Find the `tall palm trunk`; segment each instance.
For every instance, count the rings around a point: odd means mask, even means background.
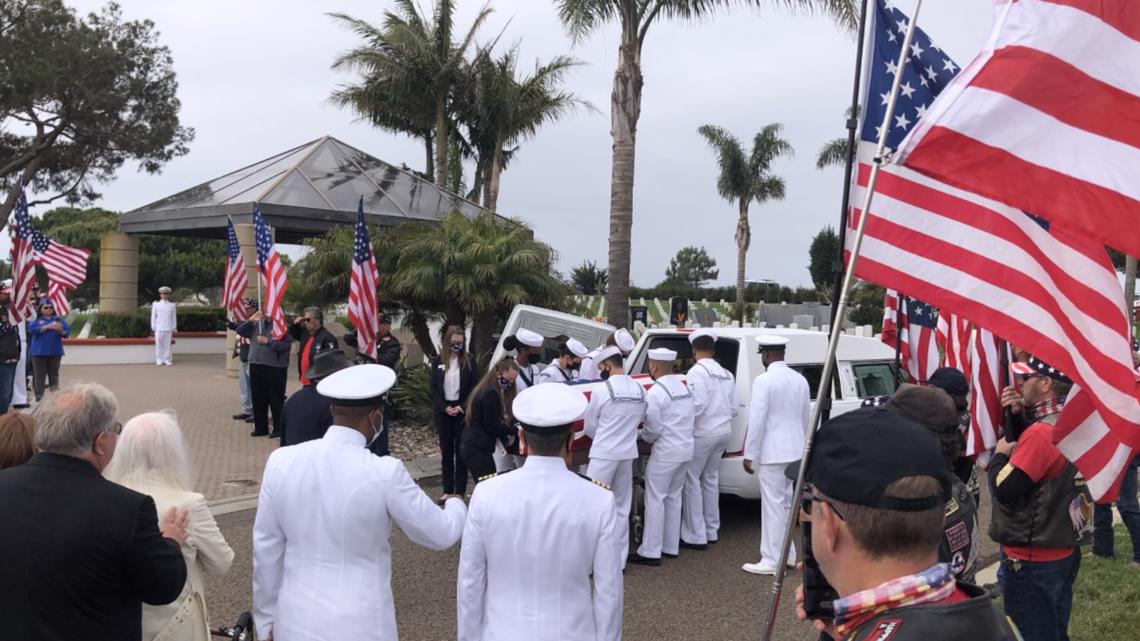
[[[446,107],[446,97],[440,97],[437,101],[435,144],[435,182],[439,187],[444,187],[447,181],[448,161],[448,149],[449,137]]]
[[[611,97],[611,135],[613,140],[610,213],[607,313],[608,323],[618,327],[626,327],[629,323],[628,301],[635,158],[636,128],[639,119],[643,80],[640,63],[640,44],[635,26],[626,26],[623,31]]]
[[[430,134],[424,137],[425,153],[425,170],[424,175],[431,177],[435,175],[434,150],[433,139]]]
[[[434,345],[427,322],[424,316],[417,314],[409,314],[405,320],[417,343],[425,355],[430,359],[439,355]]]
[[[735,237],[738,250],[737,267],[736,299],[734,316],[743,327],[744,323],[746,254],[750,246],[751,235],[748,214],[748,200],[741,199],[739,206],[739,217]]]
[[[500,145],[494,153],[490,169],[490,175],[487,181],[487,194],[484,205],[487,210],[491,212],[496,212],[500,186],[503,158],[503,153]]]
[[[487,309],[474,314],[471,333],[471,352],[482,371],[487,367],[491,351],[494,346],[491,340],[493,336],[494,314],[493,309]]]

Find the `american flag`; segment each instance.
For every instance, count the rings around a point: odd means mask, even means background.
[[[355,231],[354,249],[348,305],[348,317],[357,330],[359,351],[375,361],[377,357],[378,307],[377,291],[379,278],[376,260],[365,221],[363,209],[363,199],[361,198],[358,209]]]
[[[1090,392],[1101,415],[1124,442],[1103,443],[1114,452],[1100,467],[1081,467],[1082,457],[1071,457],[1083,473],[1095,498],[1114,496],[1133,447],[1140,446],[1140,406],[1133,395],[1137,378],[1132,368],[1128,326],[1118,279],[1101,245],[1054,230],[1018,210],[947,185],[897,165],[886,165],[880,173],[855,276],[903,291],[922,292],[923,300],[956,314],[1016,344],[1069,374]],[[897,113],[891,121],[887,142],[894,149],[933,102],[935,95],[953,76],[958,68],[920,29],[915,31],[910,60],[900,71],[897,60],[908,20],[902,13],[878,0],[871,17],[869,69],[853,202],[862,205],[877,133],[894,73],[903,73]],[[849,219],[854,229],[863,213],[856,208]]]
[[[1140,162],[1140,81],[1136,71],[1140,55],[1140,11],[1123,1],[1055,0],[998,0],[991,34],[981,54],[948,86],[903,149],[907,166],[961,188],[1037,214],[1074,233],[1140,256],[1140,184],[1134,171]]]
[[[87,249],[68,247],[45,236],[32,226],[31,231],[31,241],[37,255],[37,260],[46,270],[49,281],[57,283],[68,290],[73,290],[86,280],[88,258],[90,253]]]
[[[968,376],[970,380],[970,422],[966,438],[965,456],[974,458],[981,467],[986,468],[992,455],[1004,417],[1004,410],[1001,403],[1001,392],[1003,388],[1002,356],[1001,352],[1007,348],[1004,342],[983,328],[974,328],[969,335],[968,346]]]
[[[226,269],[223,292],[223,305],[232,315],[234,319],[239,321],[246,320],[244,298],[248,285],[245,264],[241,254],[240,246],[233,226],[232,219],[229,219],[227,225],[227,248]]]
[[[939,356],[935,333],[934,311],[931,306],[915,299],[907,297],[894,290],[887,290],[884,302],[884,319],[881,340],[897,350],[900,356],[900,365],[915,383],[925,383],[929,377],[939,366]]]
[[[278,339],[282,338],[287,330],[282,309],[283,299],[288,285],[286,271],[275,249],[270,230],[263,217],[259,205],[255,202],[254,207],[255,239],[259,269],[264,287],[264,300],[261,307],[264,318],[272,318],[274,325],[273,336]]]
[[[35,317],[35,306],[29,299],[35,283],[35,257],[31,239],[33,230],[30,222],[26,196],[22,189],[16,203],[14,217],[15,224],[12,228],[12,242],[11,255],[13,286],[11,294],[10,315],[16,321],[21,322]]]
[[[969,348],[970,330],[969,322],[951,312],[943,310],[938,315],[936,330],[936,338],[938,346],[943,352],[945,365],[962,371],[969,377],[967,353]]]
[[[48,299],[52,304],[56,313],[61,316],[67,315],[71,310],[67,295],[68,290],[61,284],[53,280],[49,279],[48,290]]]

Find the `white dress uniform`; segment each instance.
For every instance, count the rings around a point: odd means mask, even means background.
[[[623,597],[619,535],[620,526],[612,492],[568,470],[561,457],[531,455],[521,469],[479,483],[473,493],[461,547],[457,587],[458,641],[616,641],[621,638]],[[550,429],[561,431],[582,416],[587,404],[582,392],[560,385],[542,385],[528,390],[515,398],[515,415],[528,435]]]
[[[683,499],[681,539],[688,543],[698,545],[717,541],[720,523],[719,504],[719,475],[721,460],[731,433],[731,421],[738,413],[735,377],[712,358],[698,360],[687,373],[688,386],[693,396],[695,413],[693,457],[687,468]]]
[[[574,373],[569,371],[563,370],[558,362],[554,362],[545,368],[539,375],[535,382],[536,384],[551,383],[564,383],[576,380]]]
[[[744,457],[755,463],[761,492],[762,526],[760,549],[760,566],[767,569],[776,567],[782,542],[793,505],[793,483],[785,475],[786,464],[801,459],[810,415],[810,389],[806,379],[782,361],[775,361],[755,379],[753,385]],[[788,557],[788,563],[795,563],[796,555],[794,545]]]
[[[272,634],[275,641],[342,639],[388,641],[398,639],[391,584],[391,549],[388,541],[393,521],[415,543],[439,551],[459,541],[467,511],[461,499],[449,498],[442,510],[417,486],[399,459],[374,456],[366,447],[365,437],[357,430],[333,424],[323,438],[274,451],[267,460],[253,533],[253,587],[255,624],[261,640]],[[396,378],[388,367],[370,364],[351,367],[328,376],[318,384],[318,391],[338,403],[367,399],[375,389],[388,390]]]
[[[600,374],[596,362],[597,355],[602,351],[603,347],[600,347],[588,352],[582,359],[582,363],[579,369],[578,379],[585,381],[599,380]]]
[[[16,323],[20,340],[20,357],[15,372],[13,383],[13,388],[11,406],[28,405],[27,386],[27,355],[28,340],[26,330],[26,324],[23,322]]]
[[[645,523],[642,543],[638,549],[638,555],[648,558],[661,558],[662,552],[676,556],[679,550],[682,495],[687,466],[692,457],[694,413],[693,398],[681,376],[671,375],[658,378],[646,395],[647,410],[641,439],[653,445],[646,471],[645,496]]]
[[[646,411],[645,391],[642,385],[627,375],[612,375],[592,393],[583,421],[583,433],[592,438],[587,474],[591,479],[607,484],[612,488],[616,502],[619,522],[621,554],[623,566],[628,553],[629,539],[628,523],[632,500],[632,476],[633,462],[638,458],[637,433]],[[617,353],[617,348],[611,347],[601,353],[601,360],[605,360],[608,354]]]
[[[156,365],[172,365],[171,343],[173,334],[177,328],[176,304],[168,300],[159,300],[152,304],[150,327],[155,336],[155,351]]]

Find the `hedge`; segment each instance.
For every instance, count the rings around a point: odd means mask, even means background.
[[[222,331],[226,329],[226,311],[220,307],[184,307],[180,306],[177,311],[177,325],[179,331],[192,332],[201,332]]]
[[[129,313],[101,312],[95,315],[90,336],[95,337],[100,336],[108,338],[144,338],[150,335],[150,318],[149,313],[137,312]]]

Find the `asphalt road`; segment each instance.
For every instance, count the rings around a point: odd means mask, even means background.
[[[722,497],[722,529],[719,543],[706,551],[683,551],[679,558],[655,568],[630,565],[625,577],[624,639],[631,641],[659,641],[663,639],[712,639],[726,641],[759,639],[773,580],[742,572],[740,564],[758,560],[759,502]],[[445,552],[434,552],[415,545],[393,527],[393,590],[401,641],[441,641],[455,638],[455,584],[459,545]],[[227,577],[209,579],[207,598],[212,623],[232,623],[240,612],[251,607],[251,534],[254,510],[220,516],[219,526],[235,551],[234,566]],[[791,572],[785,583],[774,639],[787,641],[816,640],[809,627],[794,620],[794,592],[799,583],[798,575]],[[437,496],[441,489],[430,479],[421,484],[430,496]],[[997,553],[990,544],[982,550],[983,565],[987,564]],[[983,514],[988,514],[988,503],[983,496]]]

